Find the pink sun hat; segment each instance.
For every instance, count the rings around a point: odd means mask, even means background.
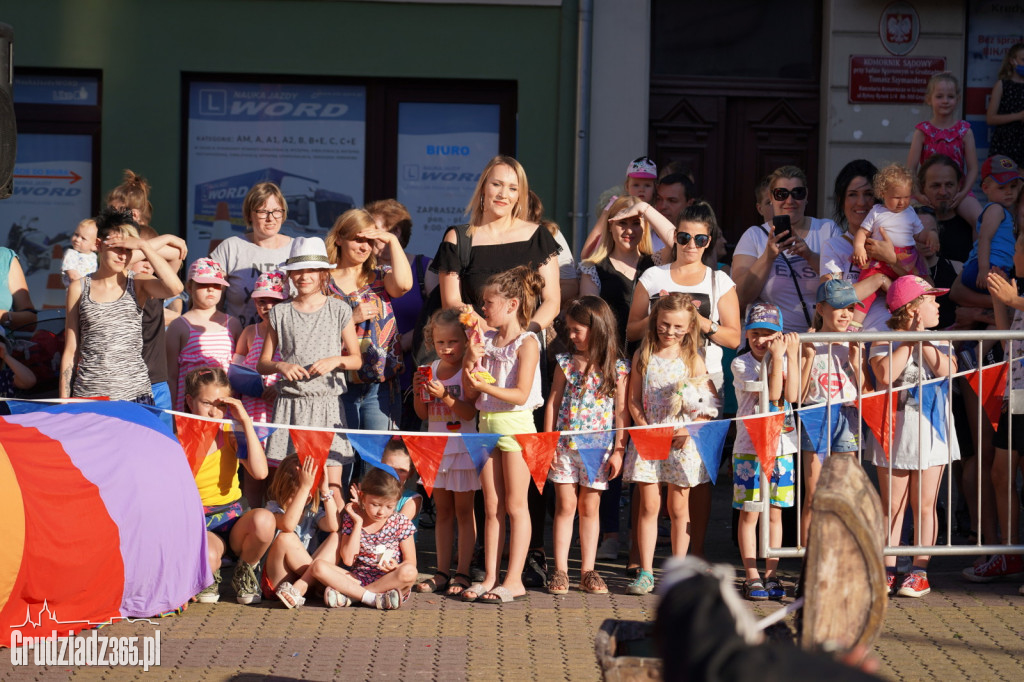
[[[921,296],[925,295],[940,296],[949,292],[949,288],[939,288],[935,287],[922,278],[914,275],[907,275],[898,278],[891,284],[886,297],[887,308],[892,313]]]
[[[200,284],[218,284],[224,286],[228,286],[228,282],[224,268],[219,262],[209,258],[199,258],[191,264],[188,272],[187,281],[191,281]]]
[[[256,280],[251,298],[271,298],[279,300],[286,300],[288,295],[285,289],[284,278],[284,274],[279,271],[271,271],[260,275]]]

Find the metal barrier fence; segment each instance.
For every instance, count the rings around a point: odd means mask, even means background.
[[[914,344],[911,357],[920,359],[925,342],[943,342],[949,349],[946,377],[924,380],[920,371],[917,383],[864,394],[858,384],[855,404],[859,417],[863,398],[884,393],[887,406],[892,404],[892,394],[916,388],[919,403],[925,386],[945,383],[947,388],[945,436],[948,452],[944,471],[946,487],[945,505],[946,537],[945,544],[889,546],[888,541],[895,505],[890,484],[888,498],[881,500],[886,518],[887,545],[883,553],[889,556],[970,556],[986,554],[1024,554],[1024,543],[1009,544],[1010,531],[1000,520],[1004,518],[1018,519],[1020,507],[1012,508],[1012,496],[1008,490],[1005,515],[996,510],[996,520],[1003,535],[1003,544],[982,544],[982,480],[989,472],[983,471],[982,434],[986,415],[983,403],[985,377],[981,370],[988,370],[1001,364],[982,365],[985,343],[1006,342],[1003,364],[1007,364],[1006,389],[1002,399],[1008,401],[1011,415],[1024,414],[1024,389],[1012,390],[1012,379],[1024,372],[1024,331],[985,330],[981,331],[800,333],[801,342],[837,344],[859,343],[865,362],[868,357],[867,344],[886,346],[891,377],[892,351],[903,344]],[[977,375],[977,428],[974,434],[978,522],[977,543],[961,545],[952,545],[953,525],[953,448],[959,446],[953,437],[954,423],[952,412],[953,380]],[[744,510],[760,512],[759,557],[802,557],[805,551],[800,524],[797,529],[797,544],[793,547],[770,547],[769,534],[770,493],[768,473],[761,467],[760,501],[745,503]],[[795,460],[795,504],[798,520],[803,518],[804,461],[799,445]],[[975,367],[954,369],[954,343],[962,343],[966,349],[974,348],[978,360]],[[760,413],[768,412],[766,361],[761,366]],[[868,431],[864,429],[864,419],[858,419],[858,457],[863,464]],[[919,410],[918,429],[918,462],[922,462],[922,435],[926,426],[923,411]],[[1013,457],[1013,419],[1008,419],[1008,469]],[[922,526],[922,508],[914,509],[915,534]],[[840,409],[842,404],[833,402],[829,390],[825,410]],[[1011,469],[1007,486],[1016,486],[1016,469]],[[888,457],[888,470],[877,473],[892,477],[892,457]],[[917,499],[921,499],[923,488],[922,476],[918,476]],[[832,372],[833,354],[827,353],[828,374]],[[797,419],[796,433],[798,445],[803,426]],[[811,405],[794,405],[797,415]],[[890,448],[896,434],[894,425],[889,432]],[[830,457],[832,436],[830,432],[826,455]],[[906,492],[909,508],[910,492],[909,486]]]

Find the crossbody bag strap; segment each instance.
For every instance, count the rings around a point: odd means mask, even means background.
[[[808,326],[811,327],[813,323],[811,317],[808,312],[807,308],[798,279],[792,266],[786,257],[783,254],[783,259],[786,264],[798,296],[804,316]],[[757,226],[770,238],[770,235],[767,229],[762,225]]]

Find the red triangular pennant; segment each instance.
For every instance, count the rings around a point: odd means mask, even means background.
[[[448,435],[432,436],[407,435],[402,438],[405,443],[428,496],[432,496],[434,482],[447,445]]]
[[[881,445],[887,459],[890,455],[890,436],[893,429],[892,418],[896,411],[899,397],[898,392],[894,391],[891,395],[891,401],[888,405],[886,400],[887,394],[883,393],[862,398],[861,405],[861,415],[864,421]]]
[[[515,437],[522,448],[522,454],[525,462],[539,491],[543,493],[543,487],[553,458],[560,433],[556,431],[516,435]]]
[[[665,427],[648,429],[629,429],[629,434],[640,458],[649,461],[664,460],[668,458],[675,427],[670,425]]]
[[[763,471],[768,472],[773,472],[785,415],[784,411],[745,419],[748,434],[754,447]]]
[[[980,379],[982,392],[981,399],[987,416],[992,423],[993,429],[997,429],[1002,407],[1002,398],[1005,392],[1006,385],[1007,363],[1001,363],[967,375],[967,380],[975,394],[979,395],[979,375],[984,374]]]
[[[185,453],[193,475],[197,474],[209,451],[220,425],[219,423],[178,415],[174,415],[177,436]]]
[[[300,462],[304,462],[306,457],[313,457],[317,465],[312,490],[319,491],[324,468],[335,433],[328,431],[317,431],[293,429],[289,429],[289,434]]]

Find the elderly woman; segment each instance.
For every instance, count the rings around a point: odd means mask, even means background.
[[[561,250],[549,231],[536,223],[527,221],[529,188],[525,171],[517,160],[509,156],[499,155],[491,160],[483,170],[467,209],[470,219],[465,235],[469,238],[469,248],[460,250],[459,245],[464,237],[454,225],[447,230],[430,269],[439,274],[443,307],[457,307],[469,303],[479,311],[481,303],[480,296],[483,285],[490,276],[520,265],[529,265],[538,269],[545,282],[541,304],[535,312],[529,326],[530,331],[539,332],[548,327],[559,312],[560,298],[558,255]]]
[[[819,255],[825,242],[840,233],[839,227],[831,220],[814,218],[806,215],[808,189],[805,173],[795,166],[782,166],[768,176],[767,183],[774,217],[789,216],[790,230],[777,234],[772,224],[752,226],[743,234],[735,249],[732,264],[732,273],[741,307],[745,307],[756,299],[776,304],[782,312],[786,333],[805,331],[812,325],[816,293],[822,271]]]
[[[230,237],[219,244],[209,256],[225,267],[229,284],[224,299],[226,312],[239,320],[243,328],[260,321],[250,295],[260,274],[273,271],[289,257],[292,238],[279,232],[287,215],[287,205],[279,188],[273,183],[266,182],[255,185],[250,189],[243,202],[243,218],[249,229],[244,237]]]

